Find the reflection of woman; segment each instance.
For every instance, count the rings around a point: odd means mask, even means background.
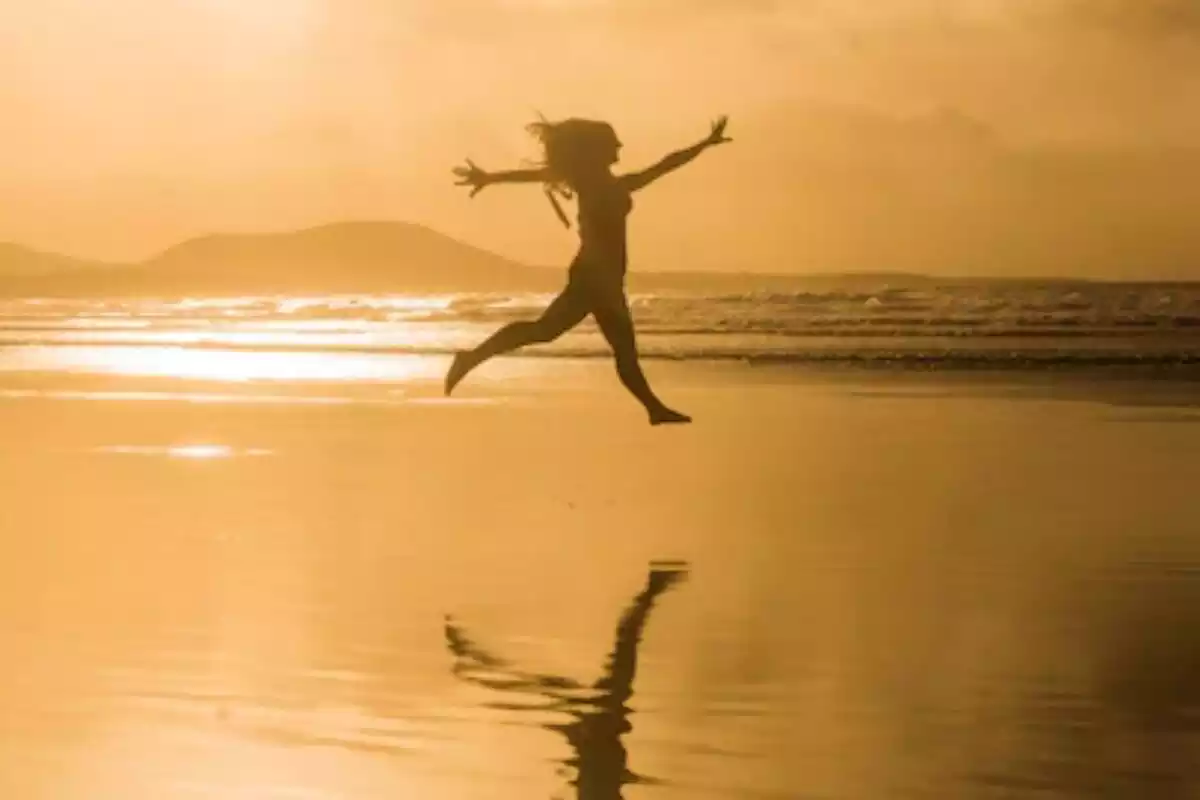
[[[686,577],[686,568],[678,563],[667,562],[652,565],[646,585],[624,612],[617,627],[614,647],[608,658],[603,675],[588,688],[568,678],[524,672],[488,652],[470,640],[458,626],[448,620],[446,627],[448,645],[456,657],[454,671],[461,678],[490,688],[538,694],[553,700],[557,709],[565,712],[572,718],[564,725],[546,725],[566,737],[574,755],[567,763],[576,773],[574,782],[579,800],[620,800],[622,785],[639,780],[627,767],[627,751],[620,738],[630,730],[628,701],[632,698],[640,640],[650,612],[658,596]]]
[[[563,222],[568,224],[553,194],[578,195],[580,248],[571,265],[567,285],[537,320],[514,322],[502,328],[476,348],[456,355],[444,382],[447,395],[475,367],[492,357],[530,344],[551,342],[591,314],[614,353],[619,377],[626,388],[644,405],[652,424],[689,422],[691,418],[666,406],[651,390],[639,364],[633,325],[624,288],[626,269],[626,218],[632,207],[631,194],[667,173],[687,163],[710,146],[730,141],[724,134],[726,118],[715,121],[709,135],[697,144],[672,154],[646,170],[619,176],[612,173],[621,145],[611,125],[603,122],[572,118],[557,123],[541,122],[529,126],[544,147],[544,165],[536,169],[488,173],[471,162],[455,170],[461,185],[472,186],[472,196],[486,186],[498,183],[543,183]]]

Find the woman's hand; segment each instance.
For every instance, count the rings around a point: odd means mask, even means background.
[[[724,115],[715,120],[712,124],[710,135],[704,141],[705,144],[710,146],[733,141],[729,137],[725,136],[724,132],[728,121],[728,117]]]
[[[473,197],[487,185],[491,182],[491,175],[477,166],[470,159],[466,159],[466,165],[453,168],[453,174],[460,178],[456,185],[473,187],[469,197]]]

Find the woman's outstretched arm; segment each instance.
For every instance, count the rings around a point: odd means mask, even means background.
[[[714,122],[709,136],[694,145],[670,154],[656,164],[644,170],[624,176],[620,179],[628,191],[637,191],[666,174],[679,168],[690,162],[708,147],[731,141],[724,133],[728,118],[723,116]]]
[[[468,158],[465,166],[454,168],[453,173],[461,179],[455,185],[473,186],[470,196],[472,197],[488,185],[499,183],[543,183],[547,181],[547,174],[544,168],[489,172],[481,169]]]

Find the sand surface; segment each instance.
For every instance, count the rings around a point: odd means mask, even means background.
[[[698,420],[691,427],[649,428],[603,362],[504,362],[475,375],[452,402],[437,396],[438,358],[394,383],[239,383],[7,373],[0,382],[0,536],[0,797],[64,800],[210,798],[617,798],[794,798],[1193,797],[1199,786],[1200,672],[1200,413],[1189,385],[894,375],[654,364],[663,394]],[[591,683],[602,673],[620,615],[646,583],[650,560],[686,559],[690,579],[660,596],[645,619],[627,713],[535,692],[528,671]],[[512,660],[484,680],[480,653],[456,656],[447,645],[446,613],[479,645]],[[626,757],[630,776],[607,776]]]

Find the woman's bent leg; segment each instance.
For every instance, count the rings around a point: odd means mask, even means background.
[[[473,369],[491,358],[531,344],[551,342],[583,320],[589,311],[569,287],[555,298],[539,318],[533,321],[517,321],[504,326],[474,349],[457,353],[445,378],[445,394],[449,395],[460,381]]]

